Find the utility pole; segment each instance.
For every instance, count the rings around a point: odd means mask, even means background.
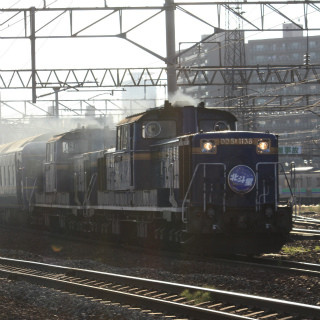
[[[36,103],[36,66],[35,51],[36,53],[35,44],[35,38],[36,40],[35,33],[35,7],[31,7],[30,12],[30,30],[31,50],[31,60],[32,80],[32,102],[35,103]]]
[[[242,83],[246,78],[246,72],[244,71],[235,72],[232,68],[233,66],[242,67],[246,65],[245,57],[244,36],[244,32],[242,26],[241,14],[242,8],[241,2],[237,0],[238,4],[235,9],[238,14],[236,21],[235,29],[230,28],[230,12],[227,11],[226,21],[227,25],[225,33],[225,41],[224,62],[227,67],[231,67],[231,70],[226,72],[226,75],[229,82],[229,85],[224,86],[224,93],[225,97],[230,97],[227,103],[229,107],[236,106],[236,115],[240,121],[241,130],[248,129],[248,121],[245,117],[249,115],[247,108],[247,101],[244,99],[247,95],[247,89],[246,85],[241,84],[241,88],[237,87],[237,83]]]
[[[175,37],[175,20],[174,11],[175,9],[174,0],[165,0],[166,22],[166,35],[167,57],[167,76],[168,92],[168,96],[169,102],[177,90],[176,66],[176,60]]]
[[[60,88],[59,87],[55,87],[57,88],[54,88],[55,100],[54,111],[53,113],[56,118],[59,118],[59,94],[58,96]]]

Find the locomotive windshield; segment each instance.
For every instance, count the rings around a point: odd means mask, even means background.
[[[78,152],[79,147],[77,142],[75,141],[63,141],[62,144],[62,152],[65,153],[73,153]]]
[[[145,138],[153,138],[162,139],[175,137],[177,133],[176,132],[176,122],[171,120],[167,120],[165,121],[153,121],[143,122],[142,127],[142,137]]]
[[[199,125],[199,129],[205,131],[203,132],[218,131],[223,131],[230,130],[230,126],[227,122],[218,120],[201,120]]]

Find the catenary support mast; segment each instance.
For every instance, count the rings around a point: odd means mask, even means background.
[[[35,42],[36,38],[35,33],[35,7],[31,7],[30,12],[30,30],[31,50],[31,60],[32,80],[32,102],[35,103],[36,101],[36,57],[35,59],[36,51]]]
[[[175,9],[174,0],[165,0],[166,20],[166,35],[167,57],[167,75],[168,97],[170,101],[177,90],[177,82],[175,66],[176,62],[175,38],[175,20],[174,11]]]

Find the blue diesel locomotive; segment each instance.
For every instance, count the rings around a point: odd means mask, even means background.
[[[173,106],[166,101],[164,107],[151,109],[145,112],[127,117],[117,125],[115,147],[107,149],[99,148],[97,137],[95,145],[81,143],[83,136],[63,134],[48,141],[42,175],[35,188],[33,202],[28,213],[30,221],[49,227],[103,235],[127,241],[136,241],[146,244],[165,244],[190,247],[205,246],[221,252],[233,252],[252,253],[278,250],[285,241],[292,227],[292,206],[279,202],[278,177],[278,136],[267,133],[236,131],[236,118],[229,112],[204,107],[203,103],[196,106]]]

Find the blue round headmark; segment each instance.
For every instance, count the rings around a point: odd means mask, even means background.
[[[238,193],[242,193],[242,194],[250,192],[254,187],[255,183],[255,175],[252,169],[247,166],[242,165],[238,165],[231,169],[228,176],[228,182],[230,187],[234,192]]]

